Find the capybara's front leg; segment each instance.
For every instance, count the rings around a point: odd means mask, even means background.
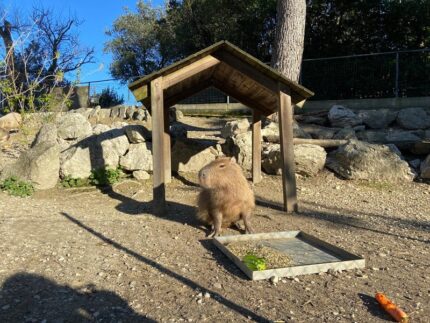
[[[211,213],[213,222],[213,231],[207,236],[210,238],[217,236],[219,236],[222,230],[221,225],[222,227],[222,220],[223,216],[221,212],[217,211]]]
[[[250,223],[250,221],[249,219],[251,215],[251,213],[249,213],[245,212],[247,213],[242,213],[242,218],[244,222],[245,228],[246,233],[250,233],[248,234],[254,233],[254,231]]]

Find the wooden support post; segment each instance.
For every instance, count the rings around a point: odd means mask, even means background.
[[[290,89],[279,84],[278,99],[280,138],[281,153],[283,166],[282,167],[283,196],[284,200],[284,210],[290,213],[298,210],[296,186],[293,140],[293,110],[291,102]]]
[[[164,151],[164,169],[165,183],[170,183],[171,181],[171,139],[169,127],[170,123],[169,111],[169,107],[164,108],[164,145],[163,143]]]
[[[153,160],[153,212],[158,215],[163,214],[165,209],[165,164],[164,143],[165,139],[164,132],[164,108],[163,99],[162,76],[151,81],[151,98],[152,120],[152,138]]]
[[[258,183],[262,180],[261,169],[261,112],[253,108],[252,132],[252,180],[254,184]]]

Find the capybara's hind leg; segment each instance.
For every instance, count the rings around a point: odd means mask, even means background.
[[[243,228],[240,222],[239,221],[235,221],[237,222],[234,222],[234,226],[240,231],[244,230],[243,229]]]
[[[242,217],[245,227],[245,232],[250,234],[255,232],[254,231],[250,223],[250,221],[249,219],[251,215],[251,213],[241,213]]]
[[[212,231],[208,236],[210,238],[215,236],[219,236],[222,230],[222,213],[218,211],[212,213],[213,227],[212,225],[213,230]]]

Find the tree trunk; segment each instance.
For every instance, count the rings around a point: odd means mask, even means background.
[[[291,80],[297,82],[299,81],[304,42],[306,10],[306,0],[277,0],[277,21],[275,38],[273,55],[272,56],[272,66],[285,76]]]

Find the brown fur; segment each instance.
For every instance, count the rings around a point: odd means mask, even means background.
[[[249,219],[255,206],[255,202],[254,195],[239,165],[231,158],[225,157],[221,157],[210,163],[201,169],[199,173],[199,180],[202,190],[198,197],[197,203],[198,207],[197,216],[200,220],[208,224],[212,225],[213,229],[211,236],[220,234],[222,227],[228,227],[234,223],[235,225],[240,220],[244,221],[246,232],[251,233],[252,229],[249,222]]]

